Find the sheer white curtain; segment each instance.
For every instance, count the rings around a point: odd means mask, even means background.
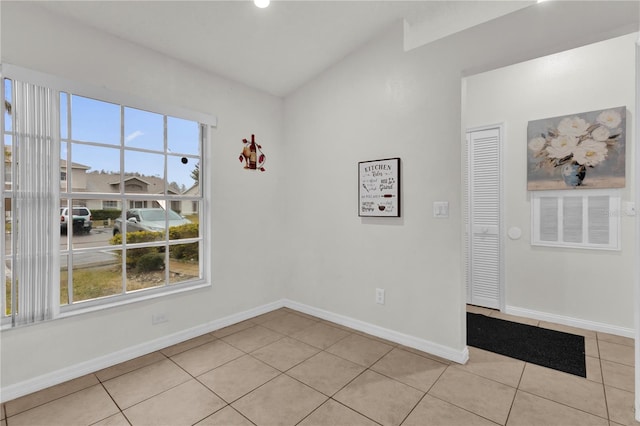
[[[53,231],[58,229],[60,158],[58,95],[54,90],[14,80],[12,84],[13,100],[13,135],[12,158],[14,203],[13,210],[15,240],[13,265],[14,285],[17,289],[17,311],[13,309],[12,320],[13,325],[28,324],[52,318],[57,305],[56,300],[59,294],[58,286],[52,284],[59,280],[59,234]]]

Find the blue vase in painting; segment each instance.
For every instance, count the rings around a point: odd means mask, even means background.
[[[573,162],[563,165],[561,170],[564,181],[567,186],[574,187],[581,186],[586,174],[586,166],[578,164]]]

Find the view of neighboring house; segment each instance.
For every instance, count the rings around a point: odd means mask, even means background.
[[[79,163],[72,162],[69,168],[66,160],[60,159],[60,191],[64,192],[70,181],[72,186],[69,192],[106,193],[113,193],[115,197],[120,194],[120,174],[111,172],[99,171],[89,172],[90,167]],[[163,194],[165,181],[159,177],[132,174],[124,178],[125,192],[132,194]],[[123,210],[122,201],[116,198],[111,199],[74,199],[73,204],[87,207],[91,210]],[[175,211],[184,215],[188,215],[196,213],[198,209],[198,202],[189,200],[183,201],[171,201],[170,208]],[[199,193],[199,186],[197,182],[191,187],[182,192],[176,183],[172,182],[169,186],[168,193],[172,195],[194,195]],[[165,207],[156,201],[136,200],[130,200],[128,205],[123,209],[136,208],[148,208]],[[5,186],[10,185],[12,169],[11,154],[11,146],[5,146]],[[5,215],[10,217],[11,205],[8,198],[5,202]]]
[[[171,208],[174,210],[181,213],[184,216],[192,215],[198,213],[199,209],[197,201],[187,200],[180,202],[180,209]],[[182,193],[182,195],[199,195],[199,184],[197,181],[195,184]]]
[[[112,193],[116,195],[120,195],[120,177],[118,173],[99,171],[88,172],[89,167],[78,163],[71,163],[71,183],[73,192],[104,193]],[[125,192],[135,194],[163,194],[165,181],[159,177],[138,175],[133,174],[124,178]],[[123,210],[122,201],[116,198],[99,200],[93,199],[75,199],[73,204],[85,206],[92,210]],[[132,200],[123,209],[134,208],[163,207],[157,201]],[[190,201],[171,201],[171,209],[177,212],[193,212]],[[68,185],[68,169],[66,160],[61,160],[61,190]],[[169,183],[168,193],[174,195],[181,194],[180,188],[174,183]]]

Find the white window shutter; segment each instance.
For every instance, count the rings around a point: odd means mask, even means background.
[[[610,241],[610,216],[609,209],[610,201],[608,196],[593,196],[588,198],[588,242],[592,244],[608,244]]]
[[[539,200],[539,212],[536,216],[539,220],[539,226],[536,228],[540,235],[539,240],[546,241],[555,242],[559,241],[558,210],[558,201],[557,197],[541,197]]]
[[[563,206],[562,217],[562,227],[563,241],[569,243],[583,243],[583,197],[577,196],[571,196],[569,197],[563,197],[562,202]]]
[[[532,192],[531,198],[532,212],[532,245],[614,250],[619,250],[620,202],[619,190],[572,190],[570,191],[540,191]]]

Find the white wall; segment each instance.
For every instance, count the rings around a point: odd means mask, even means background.
[[[287,181],[289,197],[286,214],[291,233],[289,242],[298,257],[291,270],[289,296],[293,300],[423,339],[459,351],[463,350],[460,260],[460,75],[455,63],[446,60],[447,51],[435,51],[426,56],[420,48],[405,55],[402,46],[402,32],[399,26],[352,55],[285,100],[285,136],[290,174],[296,178]],[[401,218],[358,218],[358,161],[401,157]],[[432,219],[432,201],[449,200],[451,208],[450,219]],[[386,289],[386,303],[382,306],[374,303],[375,288]]]
[[[532,120],[627,105],[626,166],[626,187],[621,193],[623,202],[633,200],[635,173],[634,151],[635,77],[635,49],[636,33],[488,72],[466,78],[466,126],[470,128],[497,123],[505,123],[504,158],[505,214],[506,228],[514,226],[523,229],[523,237],[517,241],[506,238],[505,257],[506,276],[505,281],[507,311],[517,312],[522,309],[566,317],[573,320],[589,321],[616,328],[621,332],[633,330],[634,307],[632,302],[634,263],[638,257],[634,245],[634,218],[621,213],[621,251],[577,250],[530,246],[531,232],[530,194],[526,190],[527,122]]]
[[[2,388],[14,385],[173,334],[285,297],[303,304],[429,342],[454,357],[465,352],[464,289],[461,273],[461,144],[462,138],[461,75],[470,70],[484,70],[553,52],[622,30],[638,21],[633,4],[555,2],[524,10],[405,53],[400,22],[283,101],[207,74],[154,53],[45,14],[29,5],[2,1],[2,61],[217,115],[220,123],[212,138],[212,169],[206,170],[207,193],[213,198],[213,288],[2,332]],[[402,217],[397,219],[360,219],[357,215],[357,161],[398,156],[402,158]],[[255,132],[268,155],[267,173],[246,173],[237,162],[241,139]],[[449,200],[450,219],[432,219],[432,201]],[[374,304],[374,288],[387,289],[387,303],[383,306]],[[151,327],[151,313],[166,312],[170,322]]]
[[[282,251],[279,221],[282,217],[282,194],[276,190],[282,179],[282,100],[202,72],[186,65],[66,20],[49,15],[38,8],[16,2],[2,2],[2,61],[144,98],[218,116],[218,124],[208,149],[211,162],[204,172],[207,195],[212,198],[214,246],[206,263],[213,264],[213,287],[168,298],[162,298],[2,332],[1,357],[2,361],[1,382],[3,388],[139,345],[280,299],[284,296],[281,271]],[[267,173],[254,173],[245,171],[237,160],[242,146],[241,139],[249,137],[254,132],[268,157]],[[151,315],[160,312],[165,312],[170,322],[151,326]]]
[[[392,28],[319,76],[285,100],[285,135],[289,172],[286,218],[290,233],[290,244],[296,256],[288,278],[290,299],[412,336],[448,349],[453,353],[465,350],[464,285],[462,281],[461,184],[462,109],[461,76],[472,71],[485,70],[518,62],[628,32],[628,27],[638,28],[637,8],[633,3],[587,2],[549,2],[525,9],[404,53],[400,28]],[[357,214],[357,162],[389,157],[402,157],[402,219],[360,219]],[[450,219],[432,218],[432,202],[438,200],[450,201]],[[375,305],[374,288],[385,288],[387,299],[385,306]]]

